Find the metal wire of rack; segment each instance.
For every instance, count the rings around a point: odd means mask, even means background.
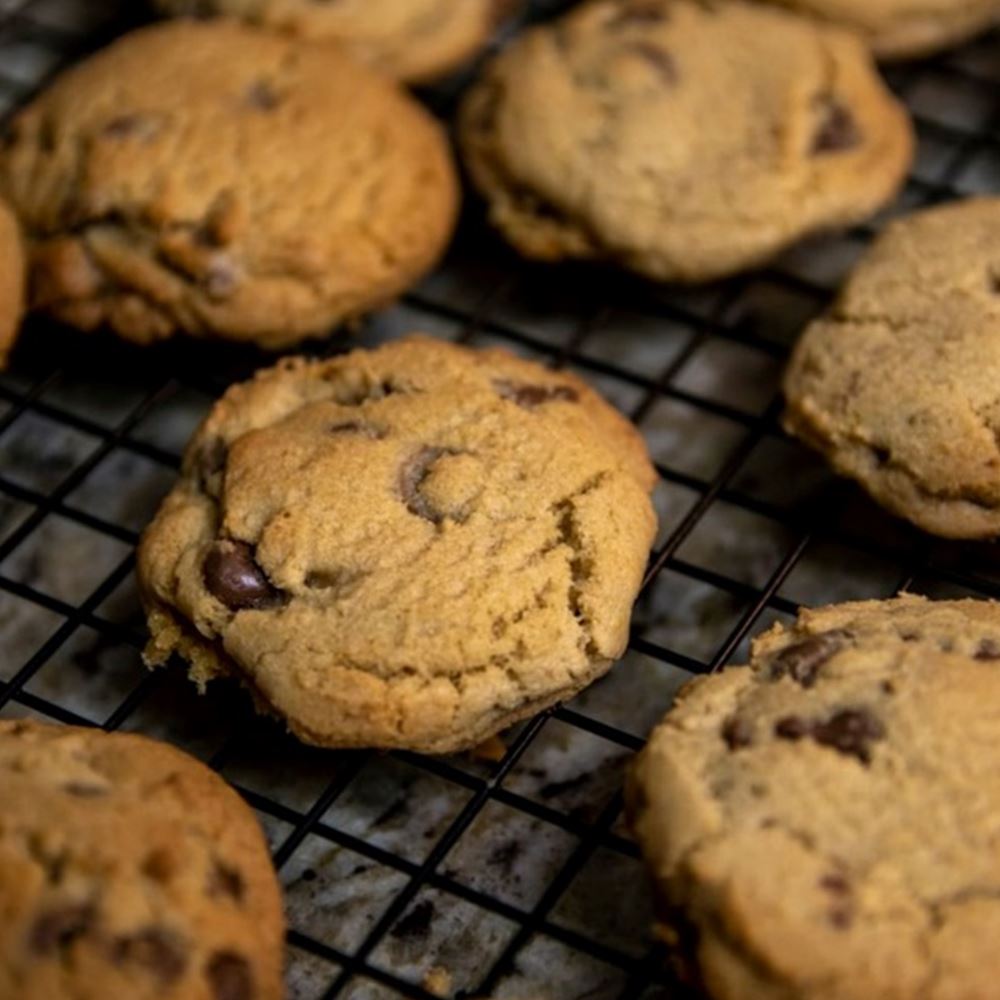
[[[274,724],[253,716],[240,692],[222,687],[199,699],[178,670],[148,674],[138,659],[145,635],[132,581],[133,544],[175,474],[184,441],[219,391],[268,361],[256,352],[181,342],[146,352],[30,320],[11,369],[0,381],[0,717],[31,715],[67,723],[139,730],[174,742],[203,758],[236,786],[262,819],[285,890],[289,915],[290,996],[360,1000],[445,995],[590,999],[680,997],[648,936],[652,908],[635,847],[621,822],[622,769],[683,680],[739,658],[750,633],[804,604],[891,594],[903,588],[932,595],[1000,596],[1000,566],[995,547],[934,541],[887,517],[779,432],[777,382],[789,345],[807,320],[818,312],[885,216],[925,204],[998,188],[1000,180],[1000,34],[931,61],[891,68],[888,79],[913,110],[920,138],[918,161],[898,204],[874,223],[797,248],[764,270],[699,290],[660,289],[618,274],[524,265],[487,230],[472,203],[447,261],[421,287],[369,322],[357,339],[368,345],[412,328],[475,344],[499,343],[585,375],[630,415],[644,432],[662,477],[655,497],[663,522],[623,663],[579,698],[514,729],[501,760],[320,752],[296,744]],[[62,66],[141,20],[128,0],[0,0],[0,114],[9,113]],[[462,80],[423,96],[447,116]],[[567,2],[534,0],[519,20],[544,17]],[[313,350],[338,351],[346,342],[337,336]]]

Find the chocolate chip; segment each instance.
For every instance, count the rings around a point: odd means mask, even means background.
[[[245,958],[233,952],[224,951],[215,953],[211,958],[206,968],[206,976],[215,1000],[251,1000],[254,995],[253,978],[249,963]]]
[[[879,719],[866,709],[842,709],[823,722],[810,722],[797,716],[784,717],[775,724],[775,735],[781,738],[795,741],[809,736],[821,745],[828,746],[843,754],[857,757],[864,765],[871,762],[871,743],[884,738],[885,728]]]
[[[70,782],[63,786],[63,790],[68,794],[81,798],[94,798],[101,797],[107,794],[107,789],[102,786],[94,784],[81,782]]]
[[[861,141],[861,134],[852,112],[832,96],[824,96],[816,101],[819,107],[820,123],[812,141],[811,154],[816,155],[844,151],[858,146]]]
[[[213,863],[208,882],[208,893],[212,896],[224,896],[238,903],[243,901],[245,890],[244,880],[239,871],[230,867],[216,859]]]
[[[176,935],[164,928],[149,927],[133,935],[118,937],[112,945],[112,960],[119,965],[137,965],[156,977],[162,984],[168,984],[181,977],[187,962],[187,954],[184,945]]]
[[[139,113],[120,115],[106,123],[102,130],[102,135],[116,139],[137,138],[148,141],[154,137],[160,130],[159,122],[150,116]]]
[[[781,719],[776,722],[774,731],[777,736],[784,739],[795,741],[799,740],[811,734],[811,726],[807,721],[797,716],[788,716]]]
[[[247,609],[261,610],[274,607],[281,603],[282,595],[268,580],[261,568],[255,563],[252,547],[241,541],[223,541],[217,543],[208,553],[203,566],[203,578],[208,591],[232,611]]]
[[[169,882],[175,874],[176,868],[175,858],[170,850],[160,847],[149,852],[143,862],[141,869],[142,873],[147,877],[158,883],[165,884]]]
[[[51,909],[43,913],[35,920],[30,933],[30,944],[32,949],[40,955],[50,954],[58,949],[67,947],[80,937],[88,933],[94,924],[96,913],[94,905],[89,903],[68,903]]]
[[[247,92],[246,97],[246,103],[254,108],[266,111],[272,111],[280,105],[283,99],[271,83],[265,80],[260,80],[253,84]]]
[[[812,636],[786,647],[777,653],[770,663],[769,676],[773,681],[788,676],[807,689],[815,683],[820,668],[838,651],[842,648],[850,634],[843,630],[833,630],[828,632]]]
[[[850,885],[846,878],[840,873],[835,872],[824,875],[820,878],[820,886],[832,894],[838,896],[850,894]]]
[[[660,47],[649,42],[639,41],[630,46],[629,50],[640,57],[656,70],[662,80],[669,85],[675,85],[679,79],[674,59],[669,53]]]
[[[740,749],[752,744],[753,728],[750,722],[737,716],[733,716],[726,720],[722,727],[721,734],[730,750]]]
[[[402,467],[399,480],[399,487],[402,499],[409,513],[438,525],[443,519],[443,514],[432,506],[419,490],[426,479],[432,466],[444,455],[453,453],[446,449],[435,447],[424,447]]]
[[[876,462],[879,467],[885,467],[891,462],[891,452],[889,449],[879,446],[872,446],[871,450]]]
[[[494,386],[501,397],[512,401],[523,408],[532,409],[539,405],[553,401],[579,402],[579,395],[577,390],[570,386],[558,385],[542,386],[516,382],[508,380],[494,380]]]
[[[989,638],[985,638],[980,642],[974,655],[975,660],[990,661],[1000,659],[1000,643],[993,639]]]
[[[835,749],[842,753],[855,756],[865,764],[870,763],[871,757],[870,743],[885,738],[885,729],[881,721],[866,709],[848,709],[835,713],[827,722],[814,727],[812,735],[817,742]]]
[[[847,929],[853,923],[853,914],[850,908],[843,906],[838,906],[830,909],[828,916],[831,924],[838,929]]]

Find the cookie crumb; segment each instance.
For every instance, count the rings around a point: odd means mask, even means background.
[[[425,973],[422,982],[422,986],[427,992],[439,997],[448,996],[452,991],[453,983],[451,974],[447,969],[441,966],[434,966]]]

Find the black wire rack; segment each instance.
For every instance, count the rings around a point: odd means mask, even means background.
[[[134,543],[172,481],[188,435],[226,385],[269,361],[254,351],[185,342],[139,351],[103,336],[85,337],[33,318],[0,389],[0,714],[145,732],[176,743],[210,763],[240,790],[262,820],[284,886],[289,914],[289,993],[295,999],[457,996],[593,1000],[682,996],[650,938],[651,903],[636,849],[621,819],[622,770],[683,681],[741,657],[749,635],[806,604],[891,595],[902,588],[934,596],[1000,596],[1000,565],[995,546],[940,543],[888,517],[779,431],[778,378],[791,341],[819,310],[885,217],[925,204],[997,189],[1000,178],[1000,35],[994,34],[936,60],[890,68],[888,79],[914,113],[920,140],[917,164],[897,205],[871,224],[794,249],[763,271],[697,290],[666,289],[611,272],[522,264],[487,228],[473,199],[451,252],[438,272],[351,338],[309,345],[318,354],[378,342],[413,328],[472,344],[500,343],[554,366],[570,366],[596,385],[641,427],[662,477],[655,496],[662,523],[625,658],[610,675],[574,700],[506,733],[499,759],[324,752],[300,746],[273,723],[253,716],[242,693],[224,685],[199,698],[178,669],[148,674],[138,659],[145,632],[132,578]],[[130,0],[0,0],[0,114],[7,115],[69,62],[140,22]],[[421,95],[447,118],[466,77]],[[506,31],[568,4],[535,0]]]

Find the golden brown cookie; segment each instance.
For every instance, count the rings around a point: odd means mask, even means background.
[[[24,311],[25,264],[21,236],[17,222],[7,206],[0,200],[0,370],[4,367],[18,335]]]
[[[719,1000],[949,1000],[993,997],[996,991],[996,946],[1000,936],[1000,782],[1000,604],[980,601],[942,601],[903,597],[803,611],[794,625],[778,625],[755,641],[749,667],[735,667],[691,683],[654,733],[631,773],[627,795],[632,823],[660,896],[664,936],[684,951],[707,994]]]
[[[642,578],[656,523],[648,492],[656,477],[636,430],[579,380],[496,350],[476,351],[420,336],[326,361],[289,360],[226,392],[188,447],[180,481],[143,537],[137,566],[152,637],[145,656],[154,667],[179,651],[199,685],[216,676],[233,675],[251,690],[259,707],[279,715],[302,740],[326,746],[402,747],[441,753],[475,746],[499,730],[576,692],[605,672],[626,646],[631,608]]]
[[[33,305],[86,330],[107,323],[125,338],[146,343],[180,331],[284,347],[389,301],[431,267],[451,234],[457,203],[456,181],[444,133],[425,111],[393,83],[359,65],[329,44],[307,43],[229,22],[175,21],[134,32],[66,73],[14,119],[0,161],[0,191],[9,197],[25,228],[31,252]]]
[[[204,765],[171,747],[138,736],[0,720],[0,995],[7,1000],[279,1000],[283,995],[283,919],[280,893],[262,833],[251,811],[234,791]]]
[[[511,5],[511,0],[338,0],[334,3],[318,3],[313,0],[155,0],[159,9],[168,14],[226,15],[307,38],[333,40],[342,44],[355,56],[391,76],[410,83],[427,82],[463,64],[485,45],[504,10]]]
[[[808,328],[797,345],[785,377],[785,428],[823,453],[840,473],[858,480],[879,503],[927,531],[948,537],[982,538],[1000,535],[1000,405],[996,388],[1000,370],[994,371],[1000,344],[1000,198],[976,198],[923,211],[891,223],[856,266],[832,309]]]
[[[863,44],[847,31],[779,9],[735,0],[590,0],[555,22],[524,33],[493,61],[465,98],[458,131],[472,179],[488,200],[491,220],[523,254],[537,259],[588,258],[612,261],[658,280],[703,281],[757,266],[809,232],[853,223],[871,214],[894,196],[911,160],[913,141],[908,116],[882,83]]]

